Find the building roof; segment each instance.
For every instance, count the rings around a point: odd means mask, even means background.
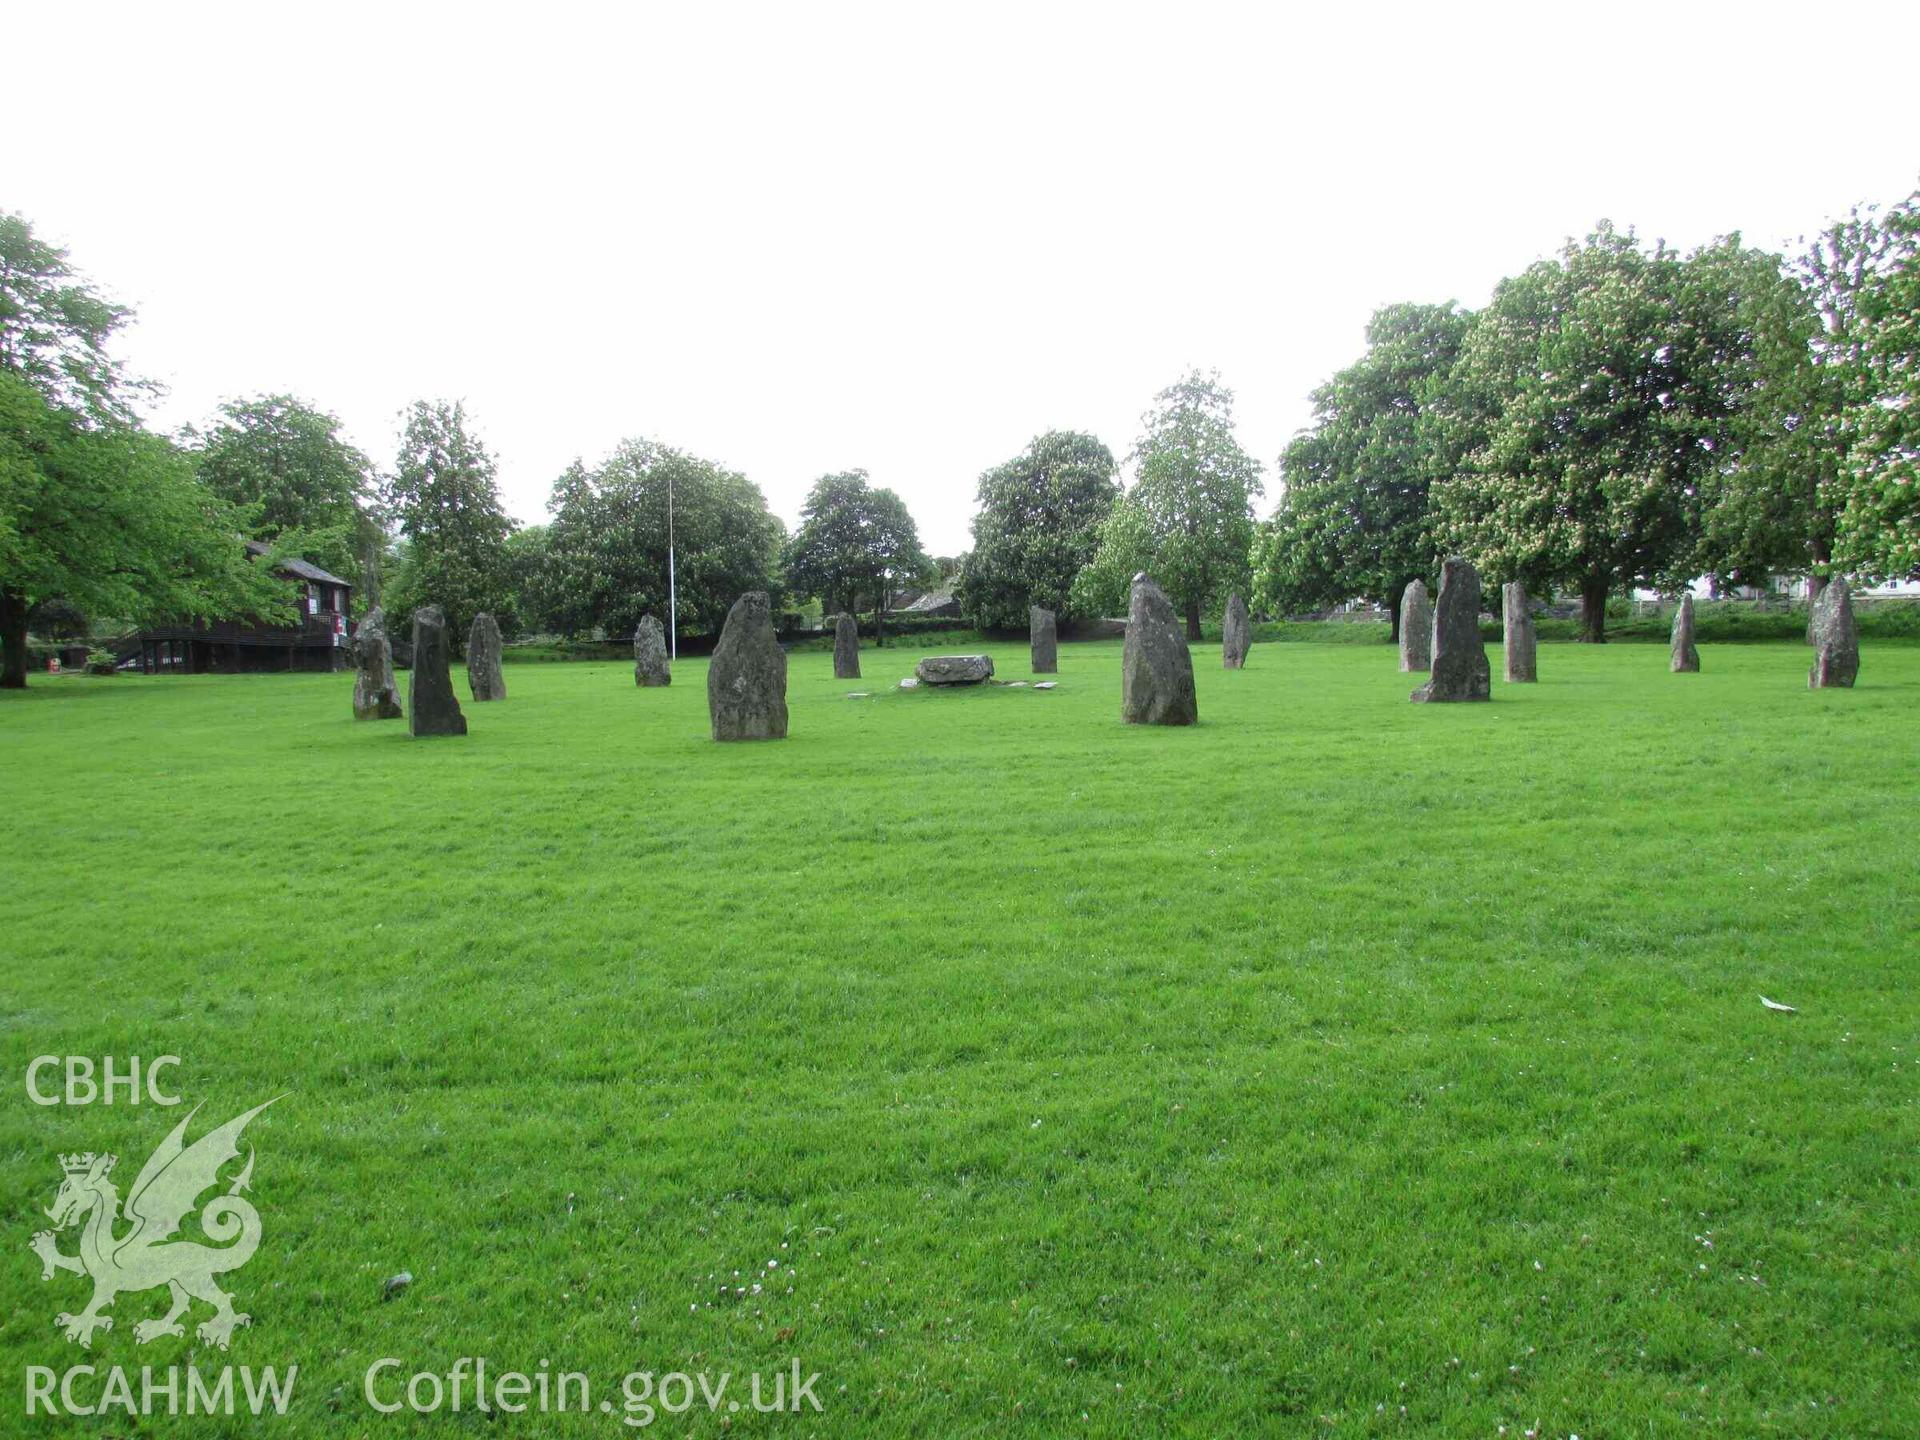
[[[914,613],[925,613],[951,606],[956,602],[952,589],[937,589],[920,595],[909,603],[898,608],[897,613],[909,614]]]
[[[321,583],[337,585],[352,589],[351,582],[336,576],[298,556],[284,558],[278,562],[277,568],[296,577]],[[255,556],[263,556],[269,553],[270,547],[263,542],[251,540],[245,543],[249,553]]]

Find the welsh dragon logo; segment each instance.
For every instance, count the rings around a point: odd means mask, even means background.
[[[261,1235],[260,1215],[241,1193],[249,1188],[254,1152],[226,1190],[199,1208],[199,1227],[214,1245],[174,1238],[206,1192],[219,1183],[221,1168],[239,1155],[238,1140],[245,1126],[275,1101],[269,1100],[187,1145],[183,1139],[198,1106],[168,1135],[137,1174],[122,1210],[118,1189],[111,1179],[117,1156],[90,1152],[59,1157],[65,1177],[48,1215],[54,1227],[34,1234],[30,1245],[43,1261],[43,1282],[63,1270],[87,1276],[95,1285],[91,1301],[80,1314],[60,1313],[55,1322],[68,1340],[89,1348],[95,1330],[112,1330],[113,1318],[104,1312],[119,1294],[168,1286],[172,1304],[163,1318],[142,1320],[133,1326],[136,1343],[185,1334],[180,1321],[195,1298],[215,1307],[215,1314],[197,1326],[198,1338],[226,1350],[234,1327],[250,1324],[250,1315],[236,1312],[216,1277],[244,1266],[256,1251]],[[55,1232],[79,1225],[78,1254],[59,1252]]]

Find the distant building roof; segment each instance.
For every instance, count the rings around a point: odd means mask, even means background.
[[[321,583],[338,585],[351,588],[351,583],[299,557],[287,557],[278,562],[278,568],[296,577]],[[266,556],[272,548],[262,541],[246,541],[246,548],[253,556]]]
[[[955,598],[951,589],[929,591],[919,596],[910,603],[900,607],[897,613],[934,613],[955,605]]]

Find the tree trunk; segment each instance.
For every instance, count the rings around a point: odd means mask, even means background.
[[[1585,643],[1605,643],[1605,614],[1610,585],[1606,576],[1590,576],[1583,578],[1580,585],[1582,626],[1580,640]]]
[[[0,664],[0,688],[21,689],[26,688],[28,608],[25,596],[11,589],[0,589],[0,651],[4,652]]]
[[[1394,591],[1388,602],[1390,621],[1390,643],[1397,645],[1400,638],[1402,606],[1404,595],[1404,586]]]
[[[1202,640],[1201,615],[1200,605],[1198,599],[1189,599],[1185,606],[1185,615],[1186,637],[1190,643]]]
[[[875,623],[875,642],[876,648],[884,648],[884,620],[885,610],[884,597],[877,600],[874,613]]]

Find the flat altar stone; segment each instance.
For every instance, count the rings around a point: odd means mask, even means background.
[[[973,685],[982,683],[992,677],[994,669],[991,657],[984,654],[927,657],[916,663],[915,674],[919,680],[930,685]]]

